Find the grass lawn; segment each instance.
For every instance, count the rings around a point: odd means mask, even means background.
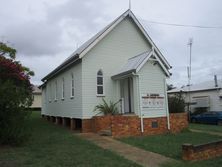
[[[221,132],[222,134],[222,126],[215,125],[201,124],[194,123],[190,123],[189,126],[189,128],[194,129],[206,131],[217,132]]]
[[[79,138],[73,135],[68,129],[54,125],[40,118],[40,112],[33,112],[32,117],[28,123],[30,128],[32,129],[32,134],[29,141],[22,146],[18,147],[0,146],[0,166],[3,167],[63,167],[76,166],[80,167],[95,166],[121,166],[125,167],[132,166],[138,166],[138,165],[119,156],[107,150],[102,149],[98,147],[92,143]]]
[[[178,160],[180,162],[176,164],[166,164],[162,166],[167,167],[179,167],[183,166],[198,167],[220,166],[221,167],[222,162],[222,158],[217,158],[210,160],[198,162],[186,162],[182,161],[182,148],[181,148],[183,143],[201,144],[206,143],[212,141],[216,141],[222,139],[220,136],[216,136],[202,133],[196,133],[187,131],[182,133],[176,134],[156,135],[157,136],[136,137],[123,138],[119,140],[125,143],[136,146],[143,149],[158,153]]]

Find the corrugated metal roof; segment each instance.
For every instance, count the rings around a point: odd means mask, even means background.
[[[136,71],[136,70],[143,62],[150,54],[153,51],[151,50],[152,51],[147,51],[143,53],[133,57],[129,59],[128,59],[127,63],[123,66],[117,74],[113,76],[115,78],[116,76],[120,76],[121,74],[125,74],[124,75],[128,73],[129,72]]]
[[[219,86],[215,87],[215,83],[213,79],[212,81],[208,81],[197,84],[191,85],[190,87],[190,91],[201,91],[208,90],[217,89],[221,89],[222,87],[222,80],[218,80],[218,85]],[[184,87],[172,89],[173,90],[168,91],[168,93],[172,93],[181,92],[181,91],[183,92],[187,92],[189,91],[189,87],[188,86],[184,86]]]

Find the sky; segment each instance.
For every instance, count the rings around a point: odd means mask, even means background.
[[[0,18],[1,22],[0,31],[0,41],[4,42],[16,49],[17,49],[17,60],[35,72],[35,76],[31,78],[32,83],[37,85],[41,84],[41,79],[45,76],[60,64],[68,57],[83,43],[124,12],[129,8],[129,0],[72,0],[40,0],[36,1],[26,0],[0,0]],[[187,67],[189,64],[189,51],[188,42],[189,38],[193,38],[192,53],[192,84],[213,80],[213,76],[217,75],[218,79],[222,79],[222,16],[222,0],[178,0],[131,0],[131,9],[136,16],[143,25],[149,35],[172,67],[170,71],[173,75],[168,79],[168,83],[178,87],[187,84]],[[219,27],[220,28],[205,28],[183,27],[155,24],[149,21],[189,25],[195,25]]]

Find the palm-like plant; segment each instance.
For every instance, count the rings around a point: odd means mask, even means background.
[[[108,114],[114,115],[118,113],[118,111],[117,106],[116,106],[119,101],[115,103],[111,101],[110,101],[109,105],[105,100],[106,99],[102,99],[103,103],[95,106],[94,111],[98,111],[96,110],[101,111],[97,114],[103,113],[105,115],[110,115]]]

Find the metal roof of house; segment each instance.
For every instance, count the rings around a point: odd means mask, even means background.
[[[165,72],[166,76],[170,76],[171,74],[162,63],[160,59],[157,56],[153,50],[151,50],[142,53],[138,55],[128,59],[127,63],[122,67],[118,73],[112,76],[112,79],[116,79],[123,78],[134,73],[136,74],[145,64],[148,60],[153,59],[151,60],[155,62],[156,65],[158,63],[163,70]]]
[[[55,75],[61,71],[65,69],[71,65],[76,62],[80,59],[106,35],[106,33],[108,33],[116,26],[125,18],[128,16],[132,18],[135,23],[136,24],[155,50],[155,51],[159,56],[162,62],[167,69],[170,69],[171,67],[167,60],[166,60],[162,54],[156,46],[143,27],[139,22],[131,10],[128,10],[125,12],[112,22],[104,28],[91,38],[82,45],[74,52],[60,65],[41,80],[44,82]]]
[[[113,78],[115,78],[122,75],[127,75],[127,74],[132,72],[136,72],[137,68],[143,63],[145,59],[148,59],[146,58],[151,55],[149,54],[153,51],[147,51],[143,53],[133,57],[129,59],[128,59],[127,63],[123,66],[117,74],[112,77]]]
[[[41,94],[42,92],[40,88],[39,90],[39,88],[36,84],[35,86],[34,84],[32,93],[35,94]]]
[[[197,84],[192,85],[190,86],[190,90],[191,92],[198,91],[204,91],[208,90],[221,89],[222,87],[222,80],[218,80],[218,84],[217,88],[215,85],[215,81],[213,79],[212,81],[208,81]],[[173,90],[168,91],[168,93],[186,92],[189,92],[189,86],[184,86],[184,87],[172,89]]]

